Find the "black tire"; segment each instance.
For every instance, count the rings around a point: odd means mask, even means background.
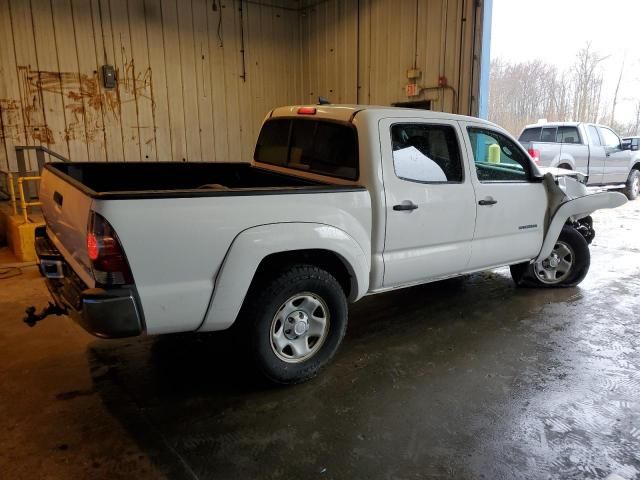
[[[343,289],[337,280],[327,271],[312,265],[299,264],[286,267],[278,272],[257,279],[247,295],[239,320],[237,340],[247,347],[248,354],[258,371],[271,382],[279,384],[296,384],[314,377],[334,356],[344,337],[348,320],[348,305]],[[285,353],[276,353],[277,347],[272,341],[272,329],[277,322],[275,318],[287,301],[297,296],[309,294],[320,299],[328,310],[326,333],[320,345],[313,355],[303,360],[290,359],[288,362],[277,356]]]
[[[626,195],[629,200],[635,200],[640,193],[640,171],[636,169],[632,169],[629,175],[627,180],[626,185],[622,192]]]
[[[560,169],[572,170],[571,166],[567,164],[562,164],[557,167]]]
[[[570,252],[566,255],[570,256],[571,265],[566,272],[556,280],[552,280],[548,279],[542,280],[541,269],[541,262],[535,264],[527,263],[523,263],[511,266],[510,269],[512,277],[516,285],[523,287],[541,287],[546,288],[573,287],[579,284],[585,277],[588,272],[590,265],[590,253],[587,241],[576,229],[566,224],[562,230],[557,243],[554,248],[554,252],[564,246],[569,248]]]

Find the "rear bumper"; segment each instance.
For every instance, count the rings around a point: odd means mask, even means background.
[[[43,228],[36,231],[36,253],[41,274],[46,278],[46,285],[53,299],[58,306],[66,311],[68,315],[88,332],[100,338],[119,338],[136,336],[142,334],[144,330],[143,317],[140,307],[136,290],[134,286],[124,286],[120,288],[109,289],[97,288],[88,288],[73,271],[53,244],[49,241]]]

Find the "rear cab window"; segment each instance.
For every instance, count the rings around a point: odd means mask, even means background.
[[[358,180],[359,174],[357,139],[356,129],[352,125],[320,119],[291,118],[278,118],[265,121],[259,136],[254,156],[255,161],[272,165],[323,175],[352,180]]]
[[[519,141],[522,142],[536,142],[540,141],[542,127],[534,127],[532,128],[526,128],[520,136]]]

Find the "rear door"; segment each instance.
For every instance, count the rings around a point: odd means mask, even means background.
[[[86,249],[87,224],[92,203],[92,198],[77,187],[51,171],[52,166],[47,166],[43,171],[39,193],[49,238],[63,255],[66,260],[87,285],[93,285],[94,282]]]
[[[586,175],[588,174],[589,147],[586,140],[581,138],[577,126],[558,126],[557,139],[561,145],[560,158],[557,165],[569,164],[573,169]]]
[[[540,142],[535,144],[533,148],[539,152],[539,164],[542,166],[554,166],[559,154],[560,146],[557,142],[557,127],[553,126],[542,127]]]
[[[628,171],[632,153],[628,150],[623,150],[621,141],[617,134],[607,127],[599,126],[598,129],[606,151],[606,156],[603,179],[603,183],[607,184],[622,183],[626,182],[629,173]]]
[[[460,122],[465,132],[464,136],[469,157],[473,163],[471,176],[475,190],[477,202],[477,215],[469,270],[478,270],[533,259],[538,253],[543,240],[545,214],[547,207],[547,196],[543,184],[532,176],[533,165],[523,148],[504,133],[485,124],[478,124],[471,122]]]
[[[386,233],[383,257],[385,267],[383,287],[391,287],[440,278],[459,273],[466,269],[470,256],[476,215],[475,196],[468,169],[462,155],[462,139],[458,124],[454,121],[401,118],[380,120],[379,131],[381,143],[386,206]]]

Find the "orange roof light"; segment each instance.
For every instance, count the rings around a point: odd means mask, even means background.
[[[316,113],[316,108],[314,107],[300,107],[299,109],[298,107],[297,113],[300,115],[315,115]]]

